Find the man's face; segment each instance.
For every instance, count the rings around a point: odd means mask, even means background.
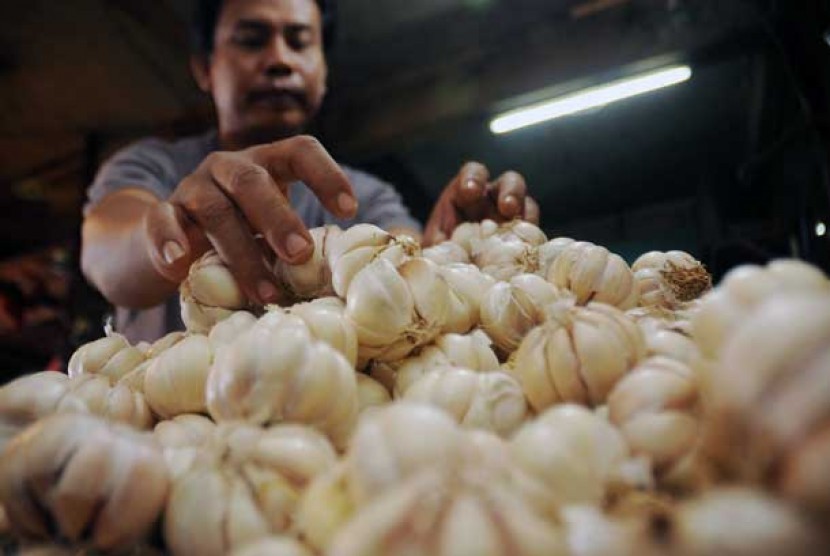
[[[213,53],[209,61],[207,89],[212,93],[222,134],[253,141],[271,140],[301,132],[319,109],[324,95],[327,70],[322,44],[321,17],[317,4],[312,0],[225,0],[215,32]]]

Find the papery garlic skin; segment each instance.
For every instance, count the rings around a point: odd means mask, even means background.
[[[287,530],[291,525],[300,493],[311,480],[331,467],[336,460],[334,449],[322,434],[307,427],[292,425],[279,425],[265,429],[237,423],[217,426],[213,440],[204,445],[192,466],[177,479],[167,504],[164,526],[165,540],[173,555],[192,554],[223,554],[247,544]]]
[[[357,366],[358,348],[357,332],[351,322],[346,318],[345,305],[338,297],[323,297],[313,301],[294,305],[288,309],[288,313],[300,317],[307,326],[313,337],[317,340],[325,342],[338,351],[347,359],[352,367]]]
[[[459,368],[447,368],[429,372],[414,382],[406,391],[404,399],[436,406],[448,412],[462,427],[488,430],[507,437],[524,422],[528,414],[527,403],[521,386],[515,378],[505,373],[496,371],[481,373]]]
[[[313,556],[313,554],[308,548],[298,541],[288,536],[271,536],[258,541],[243,545],[242,547],[233,551],[230,556]]]
[[[381,407],[391,402],[392,398],[391,394],[385,386],[375,379],[370,376],[363,373],[356,373],[357,385],[357,390],[359,413],[362,413],[370,408]]]
[[[351,282],[346,298],[346,316],[356,328],[359,347],[359,362],[374,359],[382,361],[393,361],[405,357],[416,348],[429,342],[440,334],[448,315],[449,287],[438,270],[438,266],[424,258],[410,258],[396,267],[388,259],[378,258],[357,273]]]
[[[344,445],[354,425],[358,408],[355,371],[343,355],[327,344],[313,339],[308,328],[299,317],[269,312],[253,327],[241,334],[234,342],[217,353],[206,384],[207,407],[212,417],[218,421],[241,420],[259,424],[286,422],[309,424],[326,433],[339,448]]]
[[[342,231],[337,225],[330,225],[309,229],[314,247],[312,255],[306,263],[296,264],[290,264],[277,257],[274,266],[274,273],[279,283],[290,298],[295,301],[304,301],[334,295],[331,271],[329,264],[328,255],[332,244]]]
[[[508,282],[498,282],[486,292],[481,302],[481,326],[501,353],[507,355],[516,350],[526,334],[545,319],[545,307],[556,301],[572,299],[570,294],[553,286],[538,276],[531,274],[523,274],[513,278]]]
[[[741,322],[762,302],[774,294],[793,292],[830,292],[830,281],[818,268],[801,261],[789,259],[782,259],[771,262],[765,267],[750,265],[739,266],[728,273],[717,287],[702,298],[698,309],[692,317],[692,335],[706,357],[716,358],[724,344]]]
[[[0,498],[16,536],[29,539],[63,538],[73,542],[88,541],[89,545],[100,550],[110,550],[132,546],[148,534],[153,523],[161,513],[169,487],[166,469],[160,452],[150,436],[125,427],[108,423],[90,415],[71,413],[50,416],[33,425],[7,445],[0,462]]]
[[[497,282],[494,278],[482,272],[473,264],[450,264],[439,267],[438,271],[446,282],[449,288],[448,314],[441,332],[465,334],[480,324],[480,305],[485,293]]]
[[[616,308],[600,303],[592,303],[585,307],[551,306],[546,322],[527,333],[515,354],[511,371],[520,381],[531,406],[537,413],[556,403],[572,402],[594,406],[602,405],[615,384],[644,357],[646,347],[642,332],[637,325]]]
[[[632,308],[637,304],[639,296],[633,274],[627,263],[618,255],[611,253],[603,247],[587,242],[576,242],[566,247],[556,258],[550,267],[546,277],[548,281],[558,287],[567,289],[575,294],[578,304],[585,304],[591,301],[606,303],[624,310]]]
[[[413,383],[432,370],[448,367],[459,367],[475,371],[496,371],[499,367],[498,359],[492,348],[490,339],[482,330],[476,330],[469,334],[445,334],[436,338],[433,344],[427,346],[416,356],[410,357],[398,363],[396,367],[392,390],[395,397],[402,397]]]
[[[106,377],[112,382],[119,380],[145,361],[147,357],[138,347],[132,346],[126,338],[119,334],[111,334],[81,346],[72,355],[67,366],[67,372],[70,377],[86,374],[98,374]]]
[[[421,472],[380,496],[356,515],[332,540],[328,553],[334,556],[379,556],[387,554],[429,554],[437,556],[468,554],[497,554],[552,556],[567,554],[563,537],[557,528],[536,515],[526,502],[503,481],[467,468],[453,469],[433,468]]]
[[[145,396],[120,383],[111,386],[105,377],[93,375],[82,375],[70,379],[67,383],[68,391],[58,404],[55,411],[59,413],[67,411],[74,412],[78,410],[78,401],[82,404],[86,411],[110,421],[126,424],[138,429],[147,429],[153,426],[155,419],[146,401]]]
[[[634,454],[647,455],[658,469],[664,469],[676,463],[692,452],[698,439],[700,414],[699,388],[694,371],[688,365],[673,359],[658,356],[646,359],[618,382],[608,399],[610,421],[617,426]]]
[[[230,316],[233,312],[247,307],[249,302],[233,275],[215,251],[209,251],[190,266],[187,278],[180,284],[180,300],[182,320],[189,332],[207,334],[214,324]]]
[[[356,510],[355,503],[351,497],[348,486],[347,465],[342,460],[327,471],[315,477],[303,492],[297,508],[295,519],[295,528],[307,543],[321,553],[327,550],[336,534],[351,518]]]
[[[479,242],[473,250],[473,261],[484,273],[499,281],[507,281],[517,275],[537,272],[539,268],[538,251],[536,247],[516,238],[507,238],[498,235],[494,235]]]
[[[697,366],[702,358],[702,354],[696,343],[685,334],[669,329],[640,326],[644,333],[647,356],[662,356],[679,361],[693,368]]]
[[[584,407],[568,404],[563,404],[552,407],[521,427],[510,441],[510,448],[515,467],[515,482],[520,491],[539,511],[552,516],[556,515],[559,508],[565,505],[582,503],[601,504],[609,486],[616,478],[621,468],[629,458],[629,452],[624,439],[613,426]]]
[[[671,309],[677,308],[688,302],[698,298],[712,287],[711,277],[702,264],[691,255],[685,252],[676,250],[666,252],[652,251],[644,254],[635,261],[631,268],[634,273],[639,291],[640,305],[647,306],[659,306]]]
[[[208,341],[215,351],[223,346],[232,344],[238,336],[254,326],[258,320],[256,316],[249,312],[245,311],[236,311],[223,320],[213,326],[208,334]]]
[[[206,335],[193,334],[179,342],[156,358],[146,371],[144,379],[144,392],[150,406],[156,414],[164,418],[170,418],[181,413],[197,413],[206,411],[205,387],[214,356],[214,351]]]
[[[576,241],[567,237],[558,237],[545,242],[537,247],[538,264],[537,274],[542,277],[546,277],[551,266],[557,257],[569,246]]]
[[[825,510],[830,508],[830,479],[825,466],[808,463],[828,452],[828,412],[830,408],[830,383],[827,371],[830,366],[830,293],[777,293],[761,304],[740,323],[724,344],[718,361],[710,367],[704,383],[709,410],[703,450],[721,473],[746,481],[762,481],[808,507]]]
[[[410,237],[405,235],[395,236],[374,225],[368,224],[357,224],[342,232],[331,242],[328,254],[328,261],[332,274],[332,285],[335,292],[340,298],[345,298],[352,280],[362,269],[377,259],[383,259],[388,261],[394,266],[398,266],[410,257],[419,256],[421,247]]]
[[[471,262],[468,252],[460,245],[451,241],[445,241],[427,248],[422,251],[422,256],[439,265],[444,265],[461,263],[468,264]]]
[[[486,219],[480,222],[464,222],[458,225],[453,231],[451,237],[451,241],[461,246],[466,252],[471,254],[478,242],[491,236],[497,232],[499,226],[494,220]]]

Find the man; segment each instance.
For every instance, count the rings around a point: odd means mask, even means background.
[[[337,165],[318,141],[302,134],[321,105],[326,89],[327,66],[323,48],[327,3],[321,0],[204,0],[200,2],[201,50],[192,56],[191,67],[199,87],[213,97],[218,122],[217,132],[172,143],[148,139],[120,151],[103,166],[90,189],[83,226],[82,267],[87,278],[118,308],[116,328],[133,340],[150,340],[181,326],[176,293],[192,262],[211,247],[217,250],[251,300],[262,303],[280,302],[281,293],[254,237],[259,233],[277,256],[293,264],[305,261],[314,251],[307,228],[332,223],[347,226],[357,222],[370,222],[395,233],[404,232],[420,239],[419,224],[409,215],[392,187],[371,176]],[[510,171],[492,183],[483,165],[469,162],[443,191],[425,228],[425,244],[445,239],[462,220],[526,218],[538,220],[538,209],[528,196],[522,176]]]

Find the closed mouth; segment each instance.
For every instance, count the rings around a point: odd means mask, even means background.
[[[285,110],[298,108],[302,109],[306,109],[306,99],[304,94],[298,91],[287,89],[264,89],[250,92],[247,96],[248,103],[256,105],[264,105],[277,110]]]

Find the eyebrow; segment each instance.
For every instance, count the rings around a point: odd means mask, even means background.
[[[266,30],[272,30],[275,26],[271,23],[262,19],[242,18],[236,22],[235,28],[240,29],[250,29],[259,31]],[[279,25],[294,30],[309,30],[313,28],[312,24],[304,22],[294,21]]]

